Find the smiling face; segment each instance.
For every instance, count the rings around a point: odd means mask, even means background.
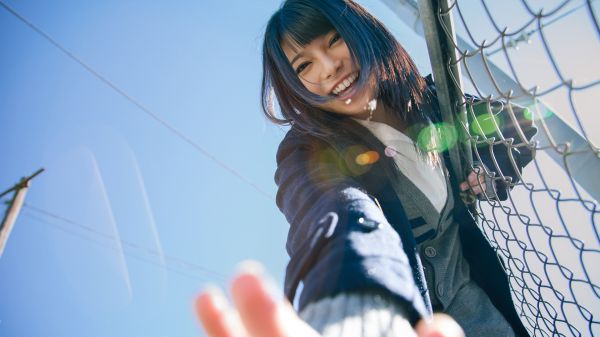
[[[322,96],[329,96],[333,98],[318,107],[338,114],[361,118],[365,118],[369,114],[367,110],[368,102],[374,98],[374,90],[372,85],[365,86],[362,90],[355,86],[360,70],[353,61],[348,47],[337,31],[333,30],[326,34],[319,36],[303,47],[293,43],[288,38],[282,42],[282,49],[301,82],[310,92]]]

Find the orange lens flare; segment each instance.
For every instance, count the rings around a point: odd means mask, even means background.
[[[375,151],[367,151],[356,156],[355,160],[358,165],[369,165],[373,164],[379,160],[379,154]]]

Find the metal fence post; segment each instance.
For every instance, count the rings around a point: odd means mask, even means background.
[[[456,38],[452,16],[449,12],[449,4],[447,0],[419,0],[419,12],[421,17],[437,92],[439,106],[444,122],[455,127],[458,137],[457,145],[449,149],[450,158],[452,167],[460,181],[465,181],[467,169],[472,166],[471,150],[468,132],[467,116],[462,93],[462,79],[460,68],[457,64],[457,57],[455,45]]]

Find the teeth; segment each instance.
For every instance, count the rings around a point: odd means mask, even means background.
[[[333,88],[335,89],[331,92],[336,95],[348,87],[355,81],[358,76],[359,75],[355,73],[346,79],[335,88]]]

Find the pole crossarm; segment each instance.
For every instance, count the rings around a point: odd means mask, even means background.
[[[31,175],[20,180],[20,182],[0,194],[0,198],[11,192],[15,192],[12,198],[8,203],[8,207],[0,225],[0,257],[1,257],[15,222],[23,205],[28,188],[31,180],[43,172],[43,167]]]
[[[43,172],[44,172],[44,168],[41,168],[28,177],[23,178],[19,183],[1,193],[0,194],[0,198],[4,197],[5,195],[20,188],[24,185],[29,183],[30,179],[31,180]]]

